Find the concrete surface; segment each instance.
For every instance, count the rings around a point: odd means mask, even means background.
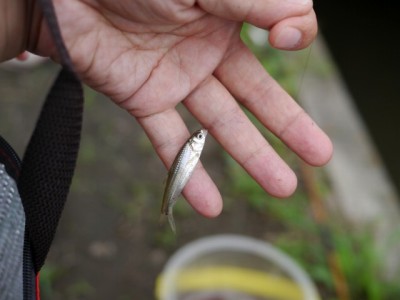
[[[397,238],[400,226],[399,200],[396,192],[378,153],[374,146],[361,118],[354,107],[352,99],[333,63],[321,37],[313,46],[310,61],[310,66],[304,75],[299,100],[305,109],[331,138],[334,144],[334,156],[326,169],[333,188],[333,193],[330,205],[352,226],[357,230],[371,230],[375,235],[377,247],[386,257],[386,264],[383,271],[390,277],[399,272],[400,266],[400,260],[398,255],[400,247],[400,239]]]

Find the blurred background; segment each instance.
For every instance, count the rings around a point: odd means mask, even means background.
[[[256,54],[265,67],[282,86],[298,100],[332,138],[335,146],[335,157],[325,169],[310,168],[268,132],[260,128],[265,136],[296,172],[299,178],[299,186],[295,194],[287,200],[274,199],[268,195],[209,137],[201,160],[220,189],[224,199],[224,210],[217,219],[200,218],[181,198],[174,210],[178,233],[175,237],[167,224],[160,226],[158,221],[166,171],[136,121],[103,96],[85,86],[85,109],[82,142],[71,192],[46,264],[41,274],[43,299],[154,299],[155,281],[170,256],[184,245],[198,238],[223,233],[234,233],[267,241],[292,257],[309,275],[317,287],[322,299],[400,299],[399,275],[400,264],[396,255],[400,239],[397,191],[400,187],[400,145],[398,138],[399,91],[398,87],[399,51],[395,42],[399,20],[390,5],[363,3],[362,7],[345,7],[326,1],[314,1],[320,25],[320,37],[310,48],[294,53],[278,51],[267,46],[265,33],[246,25],[243,30],[243,38]],[[30,68],[9,65],[0,69],[0,93],[1,97],[0,126],[1,133],[22,157],[42,104],[59,68],[48,60]],[[183,107],[178,107],[192,132],[200,126]]]

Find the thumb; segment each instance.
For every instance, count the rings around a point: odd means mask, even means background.
[[[197,2],[200,7],[207,12],[216,16],[230,20],[242,22],[247,22],[260,28],[269,29],[277,23],[285,19],[309,14],[312,10],[313,4],[312,0],[250,0],[246,1],[240,0],[198,0]]]

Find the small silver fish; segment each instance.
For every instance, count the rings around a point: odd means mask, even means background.
[[[178,153],[169,171],[163,198],[161,212],[162,215],[167,215],[170,226],[174,233],[176,232],[175,224],[173,216],[173,207],[175,204],[184,187],[187,183],[193,172],[198,162],[206,140],[207,133],[207,129],[200,129],[193,133]]]

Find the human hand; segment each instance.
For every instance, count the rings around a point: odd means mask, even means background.
[[[317,26],[311,0],[208,0],[190,1],[168,0],[53,0],[64,40],[76,70],[81,79],[95,89],[107,95],[116,103],[131,113],[142,126],[164,164],[169,168],[177,152],[190,134],[175,107],[181,101],[193,115],[266,191],[277,197],[288,197],[296,188],[296,175],[276,153],[239,107],[238,101],[249,109],[264,125],[307,162],[313,165],[322,165],[330,159],[332,152],[331,142],[309,117],[269,75],[240,39],[241,24],[245,21],[270,31],[269,40],[273,47],[295,50],[303,48],[310,44],[316,35]],[[222,207],[222,201],[218,190],[204,169],[200,166],[184,189],[184,196],[197,211],[208,217],[219,215]],[[47,29],[43,26],[37,41],[36,53],[52,56],[57,61],[57,55]]]

